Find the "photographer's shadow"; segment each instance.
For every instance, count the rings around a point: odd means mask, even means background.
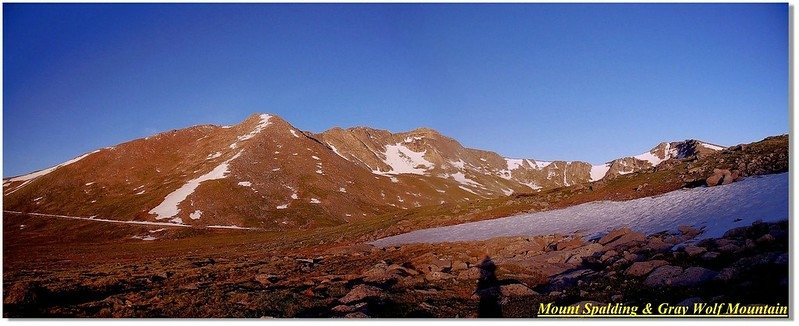
[[[480,264],[479,266],[480,274],[475,292],[479,297],[478,318],[498,318],[502,317],[500,302],[501,296],[500,284],[496,276],[496,266],[489,256],[486,256]]]

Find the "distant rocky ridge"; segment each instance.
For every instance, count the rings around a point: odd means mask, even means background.
[[[667,161],[707,155],[724,147],[695,140],[662,143],[646,153],[618,159],[599,165],[576,161],[550,161],[505,158],[493,152],[466,148],[455,140],[427,128],[398,133],[362,127],[344,129],[336,128],[317,134],[300,131],[279,117],[259,113],[234,126],[204,125],[166,132],[95,151],[48,169],[3,180],[4,209],[9,210],[126,221],[169,223],[216,227],[250,227],[266,229],[303,228],[338,224],[408,208],[497,197],[587,183],[653,168]]]

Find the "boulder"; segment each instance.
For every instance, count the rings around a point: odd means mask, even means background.
[[[254,277],[255,281],[256,281],[263,285],[269,285],[275,283],[284,278],[284,277],[280,275],[268,274],[258,274]]]
[[[584,242],[581,237],[575,237],[568,240],[562,241],[557,243],[556,248],[558,250],[565,250],[574,249],[583,246]]]
[[[678,231],[682,234],[689,238],[692,238],[702,233],[702,231],[693,227],[685,225],[682,225],[678,226]]]
[[[703,247],[696,246],[692,245],[688,245],[683,249],[690,257],[694,257],[702,254],[706,252],[707,250]]]
[[[711,261],[717,259],[720,255],[720,253],[714,251],[710,251],[705,253],[700,257],[704,260],[709,261]]]
[[[573,256],[580,257],[580,258],[585,257],[591,256],[603,249],[603,245],[596,243],[593,243],[577,248],[573,250],[572,251]]]
[[[355,302],[361,301],[370,298],[378,298],[383,296],[383,291],[376,287],[364,284],[360,284],[355,287],[343,297],[338,300],[342,303],[349,304]]]
[[[731,243],[720,246],[719,246],[717,250],[722,253],[737,253],[741,251],[741,247]]]
[[[539,294],[528,287],[522,284],[509,284],[507,285],[501,285],[500,289],[502,296],[506,297],[510,297],[529,296],[537,295]]]
[[[37,287],[28,282],[16,282],[9,287],[4,289],[4,304],[27,304],[32,303],[36,301],[38,297],[37,291]]]
[[[425,280],[429,281],[433,281],[446,280],[451,278],[453,277],[449,274],[442,272],[434,272],[426,274],[425,275]]]
[[[471,268],[465,270],[458,273],[457,278],[459,280],[476,280],[480,278],[481,272],[479,268],[475,267],[471,267]]]
[[[649,276],[645,279],[644,284],[651,287],[655,287],[671,285],[671,279],[683,273],[683,269],[681,267],[669,265],[665,265],[657,268],[649,274]]]
[[[707,185],[711,187],[716,186],[722,184],[730,184],[733,180],[731,171],[727,169],[715,169],[712,175],[706,179]]]
[[[671,249],[672,245],[663,241],[660,237],[655,236],[648,239],[648,242],[643,247],[653,253],[662,253],[667,252]]]
[[[598,241],[598,243],[604,245],[613,241],[619,238],[624,235],[632,232],[630,229],[625,227],[626,228],[617,229],[613,230]]]
[[[468,269],[469,267],[467,263],[459,260],[456,260],[452,262],[452,271],[462,271]]]
[[[712,280],[717,276],[718,272],[713,271],[702,267],[688,267],[683,273],[671,279],[671,285],[674,286],[690,287],[702,284]]]
[[[769,234],[765,234],[757,239],[756,242],[757,244],[762,245],[766,245],[771,243],[774,242],[775,238],[773,235]]]
[[[729,282],[738,279],[740,273],[738,269],[734,267],[727,267],[723,269],[715,276],[715,280],[723,282]]]
[[[607,263],[619,253],[614,250],[608,250],[610,251],[606,251],[600,258],[600,261],[604,263]]]
[[[569,288],[577,284],[578,280],[582,278],[587,278],[595,275],[598,273],[588,269],[581,269],[567,272],[557,275],[551,278],[549,285],[547,287],[549,291],[561,291],[565,289]]]
[[[638,277],[643,276],[650,273],[654,269],[658,267],[668,265],[668,262],[661,260],[649,260],[651,261],[636,262],[631,265],[625,272],[626,275]]]
[[[355,312],[345,315],[345,318],[370,318],[369,316],[362,312]]]
[[[337,305],[331,309],[331,311],[339,313],[348,313],[353,312],[355,311],[355,307],[350,306],[346,305]]]
[[[637,232],[629,232],[608,243],[603,246],[606,248],[615,248],[621,246],[630,246],[636,244],[645,242],[646,238],[643,233]]]

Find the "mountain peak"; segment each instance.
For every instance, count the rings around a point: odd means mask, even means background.
[[[407,132],[409,133],[418,135],[429,136],[438,136],[442,135],[436,130],[428,127],[420,127]]]

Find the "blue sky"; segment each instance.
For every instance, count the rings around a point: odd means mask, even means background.
[[[695,138],[728,146],[788,132],[788,8],[786,4],[615,4],[498,4],[482,5],[364,4],[272,4],[224,5],[83,4],[77,5],[3,4],[3,175],[9,177],[57,164],[89,151],[164,131],[203,123],[235,124],[256,111],[278,114],[300,129],[320,132],[333,127],[367,126],[401,132],[423,126],[434,128],[470,147],[495,151],[507,157],[578,160],[597,163],[646,151],[660,142]]]

